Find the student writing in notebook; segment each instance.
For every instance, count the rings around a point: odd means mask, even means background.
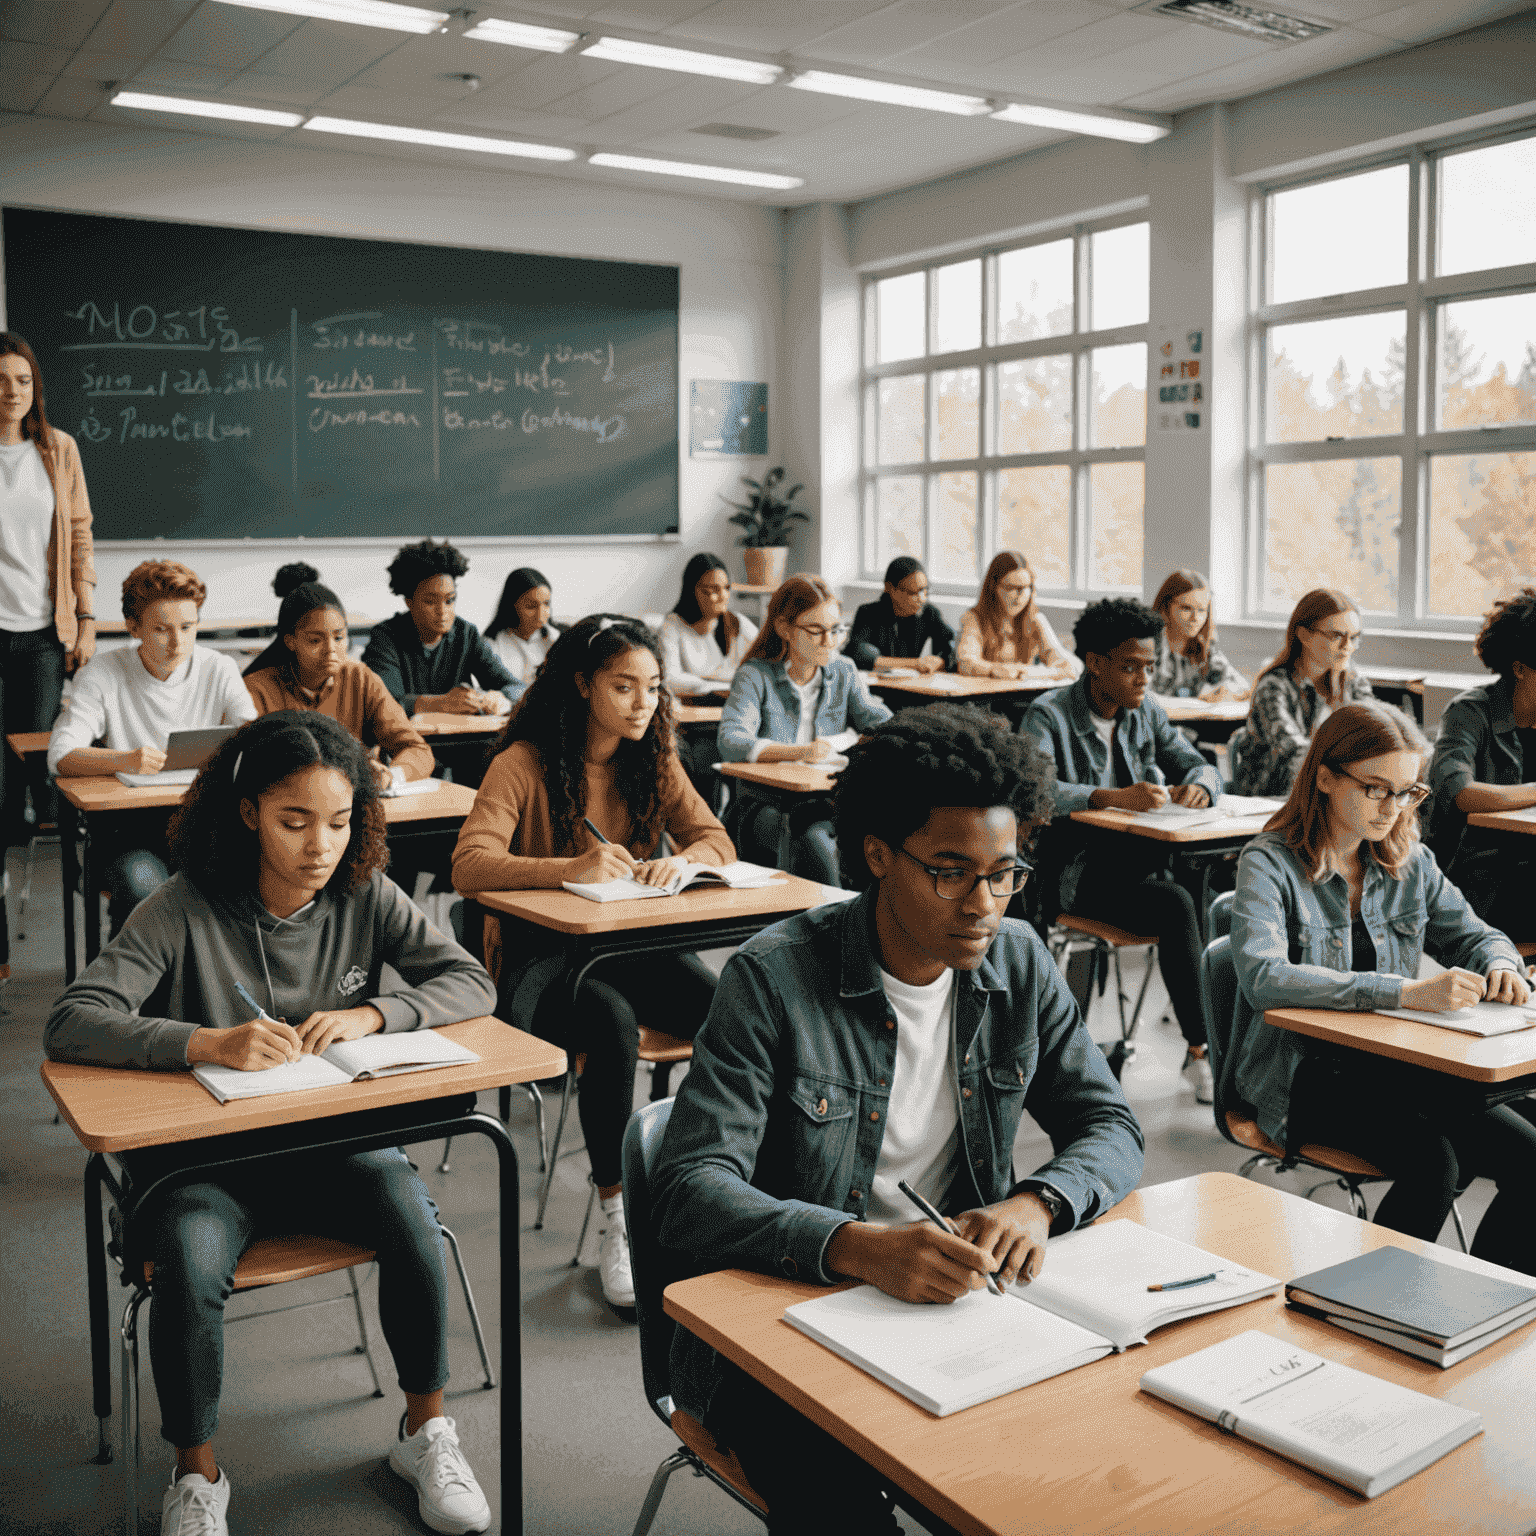
[[[654,1176],[656,1235],[694,1273],[736,1265],[822,1284],[857,1278],[905,1300],[943,1304],[984,1285],[984,1276],[1035,1277],[1046,1260],[1045,1240],[1104,1213],[1134,1187],[1142,1171],[1142,1134],[1059,973],[1034,931],[1002,914],[1028,873],[1027,846],[1051,810],[1051,767],[995,714],[961,705],[906,710],[853,750],[837,790],[836,821],[844,868],[862,895],[794,917],[757,935],[730,958],[674,1108]],[[769,1507],[769,1531],[781,1534],[897,1531],[874,1472],[855,1455],[688,1332],[677,1330],[671,1352],[673,1398],[735,1452]],[[1013,1144],[1025,1112],[1052,1137],[1053,1156],[1021,1179],[1013,1167]],[[896,1186],[904,1178],[938,1206],[958,1231],[942,1231],[918,1215]]]
[[[1288,1149],[1310,1142],[1344,1149],[1372,1162],[1394,1180],[1373,1218],[1381,1224],[1434,1243],[1459,1189],[1477,1175],[1496,1179],[1500,1192],[1480,1224],[1471,1252],[1491,1261],[1536,1274],[1536,1230],[1530,1215],[1536,1191],[1536,1125],[1511,1106],[1485,1108],[1481,1088],[1412,1064],[1317,1042],[1266,1023],[1263,1010],[1283,1006],[1332,1009],[1407,1007],[1439,1013],[1481,1000],[1523,1003],[1531,996],[1522,961],[1509,937],[1480,920],[1419,839],[1417,809],[1428,789],[1419,781],[1428,748],[1415,726],[1396,710],[1375,702],[1340,708],[1317,731],[1283,809],[1239,859],[1230,945],[1240,986],[1223,1078],[1223,1095],[1251,1105],[1265,1134]],[[1425,951],[1449,969],[1419,980]]]
[[[861,670],[880,670],[885,667],[911,668],[923,674],[947,670],[954,662],[955,634],[936,606],[928,602],[929,581],[923,564],[913,556],[902,556],[890,562],[884,576],[884,592],[878,600],[858,607],[845,652]]]
[[[167,739],[174,732],[245,723],[257,713],[232,657],[196,643],[200,612],[207,588],[194,571],[180,562],[161,560],[136,565],[122,584],[122,610],[134,645],[101,652],[81,669],[50,736],[47,761],[50,772],[62,777],[159,772],[165,764]],[[167,879],[166,811],[160,809],[124,812],[92,835],[109,846],[96,852],[106,869],[111,930],[115,935],[134,906]]]
[[[665,885],[685,862],[721,866],[735,859],[731,841],[682,771],[673,746],[670,699],[664,688],[655,632],[634,620],[600,614],[579,621],[558,640],[507,726],[459,836],[453,858],[453,885],[463,896],[491,890],[559,889],[565,883],[601,882],[627,876],[652,885]],[[693,955],[631,958],[601,965],[587,976],[572,1012],[567,989],[557,984],[564,972],[564,952],[553,939],[547,949],[504,950],[498,920],[486,916],[485,955],[500,985],[499,1017],[588,1056],[579,1087],[578,1110],[605,1221],[599,1268],[604,1295],[617,1310],[633,1309],[634,1291],[624,1224],[620,1145],[632,1105],[640,1025],[690,1039],[704,1018],[714,991],[713,975]],[[674,851],[666,854],[658,845],[665,832]]]
[[[279,712],[244,726],[210,758],[172,821],[170,837],[180,871],[138,906],[122,932],[60,996],[48,1019],[45,1042],[49,1059],[157,1071],[182,1071],[202,1061],[256,1072],[373,1032],[424,1029],[487,1014],[495,987],[477,962],[434,929],[385,873],[384,817],[364,750],[338,723],[319,714]],[[374,1250],[380,1271],[379,1315],[407,1404],[389,1464],[416,1489],[421,1517],[436,1531],[487,1530],[491,1514],[443,1409],[447,1379],[444,1247],[433,1200],[399,1148],[349,1156],[313,1153],[270,1158],[173,1187],[133,1213],[127,1239],[131,1256],[155,1263],[148,1345],[166,1441],[175,1448],[175,1469],[164,1499],[162,1536],[227,1536],[231,1481],[213,1451],[223,1376],[223,1314],[237,1260],[258,1237],[296,1232],[340,1239]],[[175,1147],[121,1156],[131,1183],[144,1189],[177,1167]],[[235,984],[240,983],[271,1017],[253,1019]],[[382,977],[385,964],[405,982],[401,991]]]
[[[565,626],[552,621],[552,588],[548,578],[531,566],[512,570],[506,579],[496,612],[483,637],[515,681],[515,691],[510,687],[505,691],[514,701],[521,696]]]
[[[1113,859],[1103,857],[1104,842],[1091,839],[1069,821],[1070,812],[1087,809],[1152,810],[1170,802],[1196,809],[1210,805],[1222,790],[1218,772],[1173,726],[1147,686],[1156,664],[1156,637],[1163,627],[1161,617],[1134,599],[1107,599],[1086,607],[1074,628],[1074,641],[1087,669],[1072,685],[1047,693],[1029,706],[1020,728],[1053,759],[1056,777],[1056,822],[1041,854],[1056,883],[1060,910],[1157,938],[1161,973],[1187,1046],[1183,1070],[1191,1076],[1198,1103],[1213,1102],[1198,974],[1201,929],[1192,893],[1168,876],[1168,845],[1127,835],[1116,844]]]
[[[1234,668],[1217,645],[1211,593],[1202,574],[1191,569],[1176,569],[1165,580],[1150,605],[1164,620],[1164,628],[1156,638],[1157,656],[1151,686],[1153,693],[1165,696],[1198,698],[1210,701],[1246,698],[1250,689],[1246,679]]]

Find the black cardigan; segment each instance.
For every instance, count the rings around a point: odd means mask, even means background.
[[[915,618],[897,619],[889,595],[882,593],[879,600],[859,606],[844,651],[861,670],[873,670],[877,656],[916,658],[926,641],[931,641],[931,653],[943,659],[946,671],[954,669],[956,636],[936,606],[927,603]]]

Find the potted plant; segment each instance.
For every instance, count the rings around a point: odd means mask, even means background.
[[[747,584],[776,588],[783,579],[791,530],[789,525],[794,521],[809,521],[808,515],[792,505],[804,486],[798,483],[784,494],[779,489],[787,475],[784,467],[776,467],[767,472],[761,483],[748,477],[741,477],[750,494],[745,502],[728,502],[738,510],[728,521],[744,531],[738,542],[743,546]]]

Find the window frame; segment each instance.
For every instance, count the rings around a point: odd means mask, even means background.
[[[1536,138],[1536,123],[1528,122],[1493,133],[1471,133],[1424,143],[1317,172],[1259,183],[1251,190],[1249,204],[1250,271],[1247,334],[1247,443],[1244,584],[1244,617],[1283,625],[1290,613],[1262,605],[1268,528],[1264,496],[1267,465],[1375,458],[1399,460],[1400,471],[1396,612],[1374,610],[1364,614],[1370,628],[1468,635],[1480,628],[1482,615],[1433,614],[1429,607],[1429,484],[1432,460],[1438,456],[1536,451],[1536,423],[1446,430],[1437,426],[1441,308],[1453,302],[1536,293],[1536,261],[1443,276],[1437,273],[1440,163],[1451,154]],[[1395,434],[1288,443],[1266,442],[1268,336],[1272,326],[1397,311],[1405,314],[1403,430]],[[1279,193],[1397,165],[1408,168],[1408,251],[1405,283],[1277,304],[1267,302],[1273,265],[1271,198]]]
[[[1150,277],[1147,322],[1092,331],[1092,236],[1111,230],[1150,223],[1148,208],[1143,206],[1094,219],[1073,221],[1014,240],[963,249],[862,273],[860,301],[860,579],[879,583],[885,566],[879,557],[878,480],[900,476],[921,478],[922,558],[935,596],[973,597],[998,546],[999,512],[998,475],[1013,468],[1068,467],[1068,587],[1039,583],[1039,596],[1083,601],[1106,595],[1140,594],[1141,580],[1122,588],[1090,587],[1092,540],[1089,476],[1095,464],[1133,462],[1145,466],[1147,426],[1139,446],[1089,448],[1093,351],[1118,345],[1143,344],[1151,373]],[[997,453],[999,365],[1066,354],[1072,359],[1071,446],[1051,451],[1005,454]],[[1005,344],[998,341],[998,260],[1006,254],[1060,242],[1072,239],[1072,330],[1058,335]],[[937,579],[933,560],[940,476],[966,472],[976,476],[976,568],[969,580]],[[881,364],[876,359],[879,337],[878,284],[916,272],[924,272],[925,351],[916,357]],[[981,261],[981,345],[964,351],[937,353],[937,270],[972,260]],[[923,459],[882,464],[878,456],[878,386],[883,379],[915,376],[924,378]],[[979,370],[977,455],[942,459],[927,456],[937,445],[937,374],[971,368]]]

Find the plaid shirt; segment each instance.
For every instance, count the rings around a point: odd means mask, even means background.
[[[1212,647],[1204,666],[1171,649],[1164,631],[1156,636],[1156,661],[1149,687],[1153,693],[1167,697],[1198,697],[1204,692],[1224,685],[1236,689],[1246,688],[1246,679],[1228,660],[1220,649]]]
[[[1352,671],[1345,674],[1340,697],[1331,703],[1309,682],[1299,682],[1290,667],[1276,667],[1264,675],[1253,689],[1246,727],[1232,736],[1235,793],[1262,796],[1287,796],[1316,729],[1334,709],[1374,697],[1368,681]]]

